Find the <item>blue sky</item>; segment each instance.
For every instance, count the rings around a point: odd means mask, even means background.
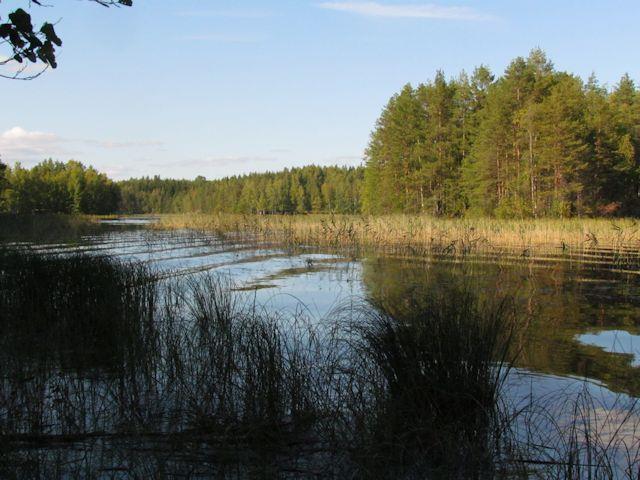
[[[614,85],[625,71],[640,81],[640,28],[640,3],[636,0],[574,0],[400,1],[280,0],[276,1],[134,0],[134,8],[107,9],[88,2],[51,0],[52,7],[30,9],[35,19],[61,20],[56,28],[65,45],[59,51],[59,68],[31,81],[0,80],[3,112],[0,116],[0,156],[5,163],[31,165],[46,157],[62,160],[73,159],[92,165],[118,179],[144,175],[185,178],[203,175],[209,178],[309,164],[360,165],[369,133],[388,98],[408,82],[428,81],[439,68],[449,77],[483,63],[499,74],[513,57],[527,54],[532,47],[542,47],[558,68],[587,77],[593,71],[603,83]],[[27,1],[8,0],[0,4],[0,14]]]

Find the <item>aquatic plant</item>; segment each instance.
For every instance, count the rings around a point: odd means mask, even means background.
[[[236,239],[266,241],[288,246],[327,246],[341,249],[372,248],[388,252],[415,254],[438,254],[456,256],[482,252],[526,257],[554,253],[581,257],[612,259],[620,267],[636,267],[640,262],[640,237],[635,219],[618,219],[614,222],[604,219],[575,218],[566,219],[512,220],[484,218],[474,219],[446,219],[420,215],[388,215],[378,216],[356,215],[277,215],[185,214],[162,216],[155,228],[188,228],[203,231],[209,231]]]
[[[229,477],[388,478],[524,478],[534,474],[541,478],[583,477],[585,455],[596,460],[602,473],[615,463],[632,472],[637,471],[637,445],[630,443],[622,460],[615,430],[606,436],[590,421],[599,410],[586,402],[563,421],[546,405],[510,405],[504,391],[514,353],[512,338],[518,323],[510,300],[481,302],[467,285],[442,285],[430,294],[395,303],[386,299],[341,309],[324,319],[309,318],[302,309],[291,315],[262,308],[246,293],[234,292],[229,280],[206,273],[161,280],[141,264],[88,255],[44,255],[17,249],[0,251],[0,475],[15,478],[33,477],[44,471],[63,477],[95,476],[107,472],[125,472],[132,476],[216,475]],[[629,406],[624,426],[634,425],[633,406]],[[543,436],[543,420],[548,424],[556,435]]]
[[[476,475],[487,475],[495,470],[500,445],[500,412],[503,384],[509,370],[511,337],[515,326],[512,307],[506,299],[492,305],[480,303],[468,288],[447,286],[418,299],[409,299],[403,304],[390,304],[382,300],[373,307],[367,306],[354,316],[350,314],[347,329],[349,333],[348,340],[353,356],[349,358],[350,371],[359,384],[349,406],[357,446],[357,459],[368,472],[378,472],[392,464],[396,475],[404,476],[417,469],[431,475],[438,473],[453,478],[469,478]]]

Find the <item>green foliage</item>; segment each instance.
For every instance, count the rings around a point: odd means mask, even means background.
[[[541,50],[535,49],[527,58],[517,57],[507,68],[503,76],[495,80],[486,67],[478,67],[470,79],[464,72],[456,79],[447,81],[440,71],[432,82],[414,87],[407,85],[388,102],[376,125],[367,151],[363,208],[368,213],[424,212],[439,216],[486,215],[511,218],[583,215],[637,215],[640,205],[640,93],[627,74],[611,92],[601,88],[593,77],[586,85],[576,76],[557,71]]]
[[[600,86],[592,76],[586,83],[576,76],[557,71],[541,50],[533,50],[527,58],[517,57],[497,80],[485,66],[477,67],[471,76],[463,72],[458,78],[449,80],[439,71],[433,81],[414,87],[408,84],[388,101],[377,122],[366,151],[366,167],[350,168],[309,166],[259,174],[236,176],[210,181],[200,176],[193,181],[144,177],[114,184],[103,175],[76,162],[63,163],[47,161],[30,170],[0,166],[0,210],[16,213],[47,212],[78,213],[271,213],[424,213],[436,216],[491,216],[499,218],[522,218],[619,215],[636,216],[640,213],[640,93],[628,74],[610,91]]]
[[[189,213],[193,212],[216,213],[315,213],[323,212],[356,213],[360,211],[360,194],[364,173],[363,168],[306,166],[302,168],[286,169],[280,172],[244,175],[209,181],[200,176],[195,181],[163,179],[158,177],[135,179],[119,182],[121,197],[120,211],[127,213]]]
[[[31,169],[25,169],[18,163],[12,168],[5,168],[4,189],[0,178],[0,211],[20,214],[39,213],[68,213],[107,214],[116,211],[119,199],[119,189],[105,174],[101,174],[91,167],[86,167],[75,160],[65,163],[46,160]]]

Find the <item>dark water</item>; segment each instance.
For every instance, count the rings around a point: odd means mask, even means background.
[[[640,279],[634,271],[622,271],[615,262],[556,255],[548,255],[543,258],[468,256],[463,259],[447,257],[426,258],[369,254],[347,255],[304,249],[293,252],[267,245],[239,243],[199,232],[183,231],[158,231],[147,229],[144,222],[111,222],[101,233],[80,237],[74,242],[33,245],[39,251],[54,252],[80,251],[145,262],[167,277],[187,275],[198,272],[212,272],[230,280],[234,288],[247,294],[257,303],[279,312],[296,312],[303,308],[309,316],[320,321],[347,304],[369,298],[401,304],[424,295],[436,286],[465,284],[481,299],[491,299],[509,295],[515,298],[518,322],[523,327],[516,340],[519,353],[516,368],[509,376],[508,391],[515,403],[530,396],[552,398],[555,392],[578,392],[587,387],[597,398],[599,407],[607,418],[621,404],[640,396]],[[119,457],[102,462],[121,466],[121,471],[108,471],[97,476],[128,478],[126,471],[146,474],[126,465],[133,460],[120,450]],[[143,451],[135,457],[139,463],[157,472],[156,458],[145,462]],[[75,445],[68,453],[71,457],[84,455],[82,446]],[[136,448],[145,449],[138,440]]]

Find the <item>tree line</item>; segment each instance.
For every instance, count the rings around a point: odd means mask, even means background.
[[[169,213],[260,213],[279,214],[331,212],[340,213],[360,213],[361,193],[364,177],[364,167],[332,167],[308,166],[280,171],[229,177],[217,180],[207,180],[201,176],[193,180],[163,179],[157,176],[140,178],[114,182],[105,175],[76,161],[62,162],[46,160],[28,170],[17,164],[12,168],[0,162],[0,212],[19,214],[43,213],[124,214]]]
[[[486,66],[480,66],[470,75],[463,73],[451,80],[439,71],[432,81],[414,87],[408,84],[388,101],[374,127],[362,167],[330,167],[310,166],[210,180],[198,176],[194,181],[144,177],[115,183],[92,168],[73,161],[65,163],[46,161],[29,170],[17,164],[12,169],[0,163],[0,211],[19,213],[39,212],[88,213],[318,213],[322,212],[383,214],[397,212],[424,213],[436,216],[486,216],[518,218],[619,215],[640,215],[640,91],[627,74],[612,88],[601,86],[593,75],[585,83],[577,76],[556,70],[543,51],[535,49],[526,58],[518,57],[510,63],[502,77],[496,78]]]
[[[311,165],[300,168],[285,169],[279,172],[257,173],[214,180],[207,180],[201,176],[192,181],[164,179],[158,177],[134,179],[119,182],[121,196],[120,211],[128,213],[177,213],[192,212],[215,213],[315,213],[325,212],[348,213],[359,213],[364,173],[363,167],[323,167]]]
[[[363,191],[363,210],[369,213],[424,212],[436,215],[485,215],[501,217],[529,217],[587,215],[638,215],[640,205],[640,93],[629,76],[625,75],[613,89],[603,88],[593,76],[585,83],[577,76],[557,71],[541,50],[533,50],[527,58],[518,57],[510,63],[502,77],[496,78],[485,66],[477,67],[471,76],[464,73],[448,81],[440,71],[432,81],[414,87],[408,84],[388,102],[376,124],[366,154],[365,184]]]
[[[17,164],[12,168],[0,162],[0,212],[20,214],[43,213],[61,213],[108,214],[118,210],[120,199],[119,187],[105,175],[76,161],[61,162],[45,160],[29,170]]]

